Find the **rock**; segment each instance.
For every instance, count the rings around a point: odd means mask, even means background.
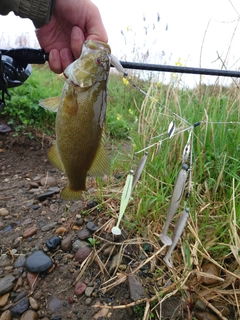
[[[41,230],[44,232],[48,231],[54,228],[57,224],[57,222],[52,222],[42,227]]]
[[[107,315],[110,310],[111,309],[105,308],[104,307],[100,309],[93,317],[93,319],[102,319],[107,318]]]
[[[17,257],[17,258],[14,263],[14,268],[19,268],[24,266],[26,259],[25,255],[21,254]]]
[[[36,312],[32,310],[28,310],[21,316],[20,320],[38,320],[38,316]]]
[[[87,205],[87,209],[90,209],[96,207],[98,204],[99,203],[95,200],[91,200],[89,201],[88,201]]]
[[[14,228],[15,224],[13,224],[13,223],[9,225],[3,229],[2,229],[1,233],[2,232],[4,233],[9,232]]]
[[[5,278],[0,279],[0,296],[4,295],[6,293],[10,292],[13,287],[14,287],[14,283],[13,282],[15,279],[15,277],[11,275],[8,275],[4,277]]]
[[[77,217],[75,223],[75,225],[80,226],[82,226],[84,222],[83,218],[81,217]]]
[[[77,283],[74,290],[74,294],[77,296],[79,296],[84,293],[87,287],[87,285],[85,283],[81,282],[77,282]]]
[[[87,229],[83,229],[79,231],[78,234],[78,238],[82,240],[84,240],[88,239],[91,235],[90,231]]]
[[[9,214],[8,210],[5,208],[0,208],[0,216],[3,217],[10,215]]]
[[[92,301],[92,298],[87,298],[85,301],[86,306],[87,305],[90,305]]]
[[[86,246],[86,247],[78,249],[78,250],[75,255],[75,260],[79,262],[80,263],[82,263],[89,255],[92,251],[92,249],[91,248]]]
[[[68,231],[67,230],[65,227],[61,226],[62,227],[57,228],[55,232],[57,235],[64,234]]]
[[[0,257],[0,266],[1,268],[12,265],[12,261],[11,257],[5,254],[2,254]]]
[[[54,249],[55,251],[60,244],[61,244],[61,239],[57,236],[55,236],[46,241],[46,244],[49,249],[53,251]]]
[[[94,222],[89,221],[86,226],[88,230],[92,231],[90,232],[96,232],[94,231],[98,230],[99,227],[93,223]]]
[[[44,193],[42,193],[38,195],[35,196],[35,199],[40,201],[44,201],[45,199],[53,196],[56,192],[55,190],[51,190],[53,191],[48,191]]]
[[[16,293],[18,294],[14,297],[13,302],[14,303],[18,302],[18,301],[27,296],[27,292],[25,291],[21,291],[23,292]]]
[[[35,310],[35,311],[39,309],[39,307],[37,302],[33,297],[29,297],[29,302],[32,309]]]
[[[53,263],[51,259],[42,251],[41,250],[37,250],[27,257],[25,264],[26,269],[30,272],[33,273],[38,273],[43,272],[50,268],[51,267]]]
[[[38,229],[37,226],[33,226],[28,228],[23,232],[22,236],[25,240],[26,239],[30,237],[36,233],[37,233]]]
[[[105,257],[109,257],[110,255],[113,256],[111,255],[116,255],[118,250],[117,250],[116,246],[111,246],[107,247],[105,250],[104,248],[103,254]]]
[[[1,124],[0,127],[0,133],[7,133],[12,131],[11,127],[5,124]]]
[[[146,297],[146,294],[144,289],[140,282],[138,281],[137,277],[133,274],[129,274],[128,277],[128,281],[130,296],[132,300],[136,301],[142,299]]]
[[[35,289],[38,283],[39,279],[37,278],[38,276],[39,275],[34,273],[28,272],[27,275],[27,282],[31,290]]]
[[[48,311],[49,309],[52,313],[56,313],[61,307],[62,309],[63,303],[63,301],[53,296],[51,296],[50,298],[49,296],[48,303]]]
[[[76,240],[72,245],[73,252],[74,250],[75,252],[79,249],[82,248],[84,248],[89,245],[84,241],[78,240]]]
[[[67,252],[71,250],[72,248],[72,236],[70,235],[68,236],[62,240],[61,244],[61,248],[63,252]]]
[[[0,320],[12,320],[12,314],[10,310],[7,310],[3,312],[0,318]]]
[[[29,308],[29,301],[28,297],[25,297],[22,299],[16,304],[12,307],[11,306],[10,310],[12,313],[21,315],[22,314]]]
[[[30,181],[29,183],[30,187],[35,188],[39,188],[39,184],[38,183],[34,181]]]
[[[111,263],[109,269],[109,273],[112,274],[113,274],[113,273],[117,267],[121,262],[120,254],[119,253],[115,255],[114,255],[111,261]]]
[[[219,277],[219,270],[215,264],[211,263],[207,263],[202,267],[202,271],[209,274],[209,275],[213,275]],[[203,283],[206,285],[213,285],[219,283],[219,281],[218,279],[214,279],[206,276],[207,277],[203,277]]]
[[[92,293],[94,289],[94,287],[87,287],[85,291],[85,295],[88,297],[91,297]]]
[[[10,293],[6,293],[8,294],[4,294],[4,295],[0,297],[0,308],[5,306],[8,302],[8,300]]]
[[[43,177],[40,181],[41,186],[53,187],[57,186],[57,183],[56,179],[50,176],[46,176],[48,177]]]

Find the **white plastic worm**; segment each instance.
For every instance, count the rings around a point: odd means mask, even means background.
[[[167,236],[168,229],[173,217],[177,210],[181,201],[184,191],[185,183],[187,178],[187,174],[188,166],[184,164],[178,175],[178,177],[174,188],[172,198],[171,196],[170,204],[168,209],[166,221],[161,234],[160,235],[160,239],[163,243],[167,245],[171,245],[172,244],[172,240]]]
[[[189,208],[186,208],[176,225],[173,234],[172,239],[172,243],[163,259],[168,266],[171,267],[173,266],[169,260],[174,249],[179,240],[186,225],[187,220],[189,216],[189,212],[190,212]]]
[[[121,219],[122,219],[124,213],[129,201],[131,194],[132,190],[133,172],[132,170],[131,170],[127,177],[123,191],[121,199],[119,217],[118,215],[118,220],[116,226],[113,227],[112,230],[111,230],[114,235],[121,235],[121,231],[119,227]]]

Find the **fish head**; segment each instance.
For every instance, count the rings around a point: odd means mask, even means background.
[[[88,40],[83,43],[82,52],[79,58],[71,64],[65,69],[64,74],[68,81],[71,85],[79,87],[83,89],[87,89],[92,86],[97,82],[104,80],[107,80],[110,68],[111,62],[111,50],[108,44],[95,40]]]

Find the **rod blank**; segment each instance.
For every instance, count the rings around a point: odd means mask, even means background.
[[[144,70],[148,71],[169,72],[177,73],[196,74],[204,75],[219,76],[238,78],[240,77],[240,72],[238,71],[225,70],[213,69],[202,68],[186,67],[177,66],[163,65],[154,64],[140,63],[121,61],[120,62],[124,69],[128,69]]]

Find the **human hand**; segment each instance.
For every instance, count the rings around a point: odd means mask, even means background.
[[[98,40],[104,42],[108,41],[107,33],[103,25],[101,17],[98,8],[89,0],[56,0],[55,7],[50,22],[42,27],[36,30],[36,34],[41,48],[45,50],[45,52],[49,53],[49,65],[52,71],[56,73],[61,73],[71,63],[80,56],[82,45],[84,41],[89,39]]]

